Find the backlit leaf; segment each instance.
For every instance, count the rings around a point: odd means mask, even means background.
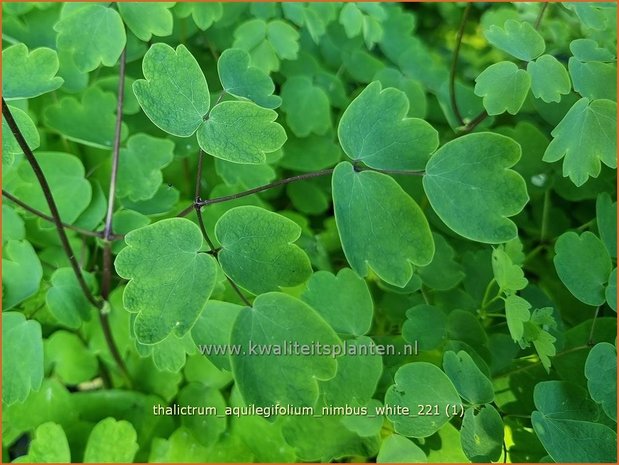
[[[530,311],[531,305],[524,299],[516,295],[508,295],[505,301],[505,310],[508,327],[513,340],[516,342],[521,340],[524,335],[524,323],[530,320],[531,315]]]
[[[30,443],[28,449],[28,455],[17,458],[16,462],[37,463],[71,463],[71,453],[67,437],[63,428],[59,424],[52,422],[47,422],[38,426]]]
[[[119,420],[109,417],[99,422],[92,430],[89,436],[84,453],[84,463],[131,463],[139,447],[136,432],[132,424],[124,420]]]
[[[493,249],[492,256],[492,264],[494,277],[501,290],[509,293],[524,289],[528,285],[528,280],[524,277],[524,273],[520,265],[514,264],[511,258],[501,245],[500,247]]]

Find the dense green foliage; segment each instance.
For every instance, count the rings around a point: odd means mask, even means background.
[[[2,239],[2,438],[4,462],[334,462],[616,462],[616,258],[616,4],[610,3],[128,3],[3,3]]]

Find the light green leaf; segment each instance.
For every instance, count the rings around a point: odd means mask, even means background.
[[[71,463],[71,458],[70,447],[65,433],[61,425],[51,422],[47,422],[38,426],[34,434],[34,437],[29,444],[27,456],[20,457],[12,463]]]
[[[595,40],[588,38],[586,39],[582,39],[577,39],[570,42],[570,50],[574,56],[574,58],[582,62],[596,61],[605,62],[611,62],[617,57],[609,50],[599,46]]]
[[[6,48],[2,52],[2,94],[5,100],[22,99],[32,98],[57,89],[64,83],[62,78],[56,76],[59,68],[59,63],[56,51],[45,47],[35,49],[30,52],[25,44],[19,43]]]
[[[504,24],[503,28],[492,24],[488,29],[484,30],[484,34],[486,38],[491,44],[505,52],[523,61],[531,61],[543,53],[545,49],[545,42],[541,35],[527,22],[508,19]]]
[[[573,83],[574,90],[582,96],[592,100],[601,99],[617,100],[617,92],[615,84],[617,80],[617,74],[616,65],[607,63],[595,62],[590,62],[584,63],[572,57],[568,63],[568,67]]]
[[[613,202],[609,194],[605,192],[599,194],[596,201],[596,218],[600,237],[605,245],[611,257],[617,257],[617,202]]]
[[[363,161],[366,165],[380,169],[422,169],[430,156],[438,146],[438,132],[423,120],[415,118],[407,118],[409,103],[405,93],[393,88],[383,89],[379,81],[374,81],[364,89],[347,108],[341,118],[338,129],[338,136],[343,149],[351,159]]]
[[[243,354],[231,358],[232,368],[237,385],[246,404],[255,404],[259,406],[272,405],[276,403],[300,406],[313,406],[318,398],[318,380],[327,380],[335,376],[337,364],[335,358],[330,354],[323,355],[314,353],[310,355],[290,354],[289,346],[292,340],[301,347],[310,347],[318,342],[324,346],[332,347],[340,344],[340,340],[326,322],[308,305],[293,297],[279,293],[268,293],[257,296],[252,308],[245,307],[238,316],[232,332],[231,343],[242,346]],[[252,346],[255,350],[272,351],[269,355],[258,355],[251,352]]]
[[[90,183],[85,179],[85,170],[81,161],[75,156],[64,153],[54,152],[37,152],[35,156],[49,184],[62,220],[67,223],[73,223],[88,206],[91,200],[92,190]],[[19,180],[14,192],[17,197],[31,206],[49,215],[49,208],[37,179],[29,164],[22,162],[17,169]]]
[[[117,5],[122,18],[131,31],[142,41],[150,41],[153,35],[158,36],[167,36],[173,33],[173,16],[169,9],[176,3],[172,2],[157,2],[149,3],[127,2],[120,2]]]
[[[3,245],[10,240],[24,240],[26,235],[24,222],[20,215],[11,207],[5,203],[2,206],[2,231],[1,235],[2,239],[2,245]]]
[[[335,169],[332,180],[333,197],[336,222],[345,255],[352,268],[362,277],[367,276],[370,268],[384,281],[399,287],[404,287],[412,277],[413,265],[424,266],[430,263],[434,254],[434,244],[428,223],[420,208],[391,177],[384,174],[370,171],[357,172],[349,162],[342,162]]]
[[[246,51],[239,49],[227,49],[220,56],[217,64],[219,76],[224,90],[228,93],[237,97],[248,99],[265,108],[274,109],[281,105],[282,99],[278,96],[272,95],[275,89],[272,79],[262,70],[250,64],[250,56]]]
[[[315,171],[333,166],[340,160],[341,154],[341,149],[338,143],[334,141],[332,137],[328,136],[323,136],[311,135],[305,138],[290,137],[283,147],[284,156],[279,163],[280,167],[306,172]]]
[[[509,293],[524,289],[528,284],[528,280],[524,277],[524,273],[521,266],[513,263],[511,258],[502,245],[492,250],[492,265],[494,277],[501,290],[501,291]]]
[[[296,30],[286,22],[281,20],[273,20],[268,23],[266,34],[269,41],[280,58],[288,60],[296,60],[299,48],[298,42],[300,35]]]
[[[347,36],[350,38],[355,37],[361,34],[363,26],[363,15],[355,3],[345,3],[340,12],[339,21],[343,26]]]
[[[192,355],[196,353],[196,346],[191,337],[191,333],[187,333],[181,337],[176,336],[174,333],[170,333],[164,340],[152,345],[141,344],[139,341],[135,341],[136,348],[140,356],[145,357],[151,357],[156,368],[159,372],[177,373],[183,368],[186,362],[186,354]],[[131,323],[132,330],[135,334],[135,318],[133,313]]]
[[[183,405],[214,407],[217,411],[218,415],[186,415],[181,418],[181,423],[191,431],[200,444],[206,447],[214,445],[222,434],[226,431],[227,425],[226,417],[223,414],[227,406],[224,398],[219,390],[213,388],[209,388],[199,383],[190,383],[179,392],[178,399],[178,404]]]
[[[447,375],[436,366],[425,362],[416,362],[403,365],[397,370],[394,378],[395,384],[389,387],[385,396],[385,405],[407,407],[411,415],[387,415],[387,418],[393,422],[395,431],[405,436],[422,438],[432,435],[451,419],[446,415],[446,406],[460,405],[460,398],[455,388]],[[438,405],[438,415],[418,415],[420,405]]]
[[[331,117],[331,109],[329,99],[324,90],[320,87],[315,85],[310,77],[303,75],[288,78],[282,87],[281,94],[283,102],[282,109],[286,114],[286,122],[295,135],[299,137],[305,137],[312,133],[322,135],[330,129],[332,124]]]
[[[439,346],[444,341],[447,322],[447,317],[443,311],[439,308],[423,304],[411,308],[406,313],[407,318],[402,327],[402,336],[408,343],[413,344],[417,343],[422,350],[431,350]]]
[[[119,209],[113,214],[112,223],[114,226],[114,232],[117,234],[122,234],[124,235],[132,231],[148,225],[151,221],[147,216],[132,210]],[[117,254],[126,247],[125,243],[121,241],[117,241],[112,244],[112,253]]]
[[[94,70],[101,64],[108,67],[116,64],[126,43],[126,36],[123,22],[120,16],[114,9],[98,4],[90,4],[75,10],[62,18],[59,22],[54,25],[54,30],[58,32],[57,43],[58,49],[68,51],[74,63],[81,72],[88,72]]]
[[[474,90],[475,94],[483,98],[483,105],[489,115],[499,115],[506,111],[513,115],[517,114],[522,106],[525,100],[531,85],[531,77],[526,71],[518,68],[516,64],[508,61],[502,61],[491,65],[482,72],[476,79],[476,84]],[[509,93],[504,91],[506,87],[510,89]]]
[[[123,302],[126,309],[132,313],[137,313],[134,330],[138,341],[145,344],[154,344],[163,340],[172,333],[180,337],[189,331],[202,311],[215,285],[217,270],[216,262],[210,255],[198,253],[202,246],[202,236],[198,227],[189,220],[181,218],[169,218],[130,232],[124,237],[127,247],[118,254],[115,261],[116,272],[122,277],[130,280],[124,291]]]
[[[425,285],[433,289],[440,290],[449,290],[456,286],[465,276],[462,266],[454,260],[455,252],[448,242],[439,234],[433,232],[433,235],[436,251],[432,261],[428,266],[418,268],[418,273]]]
[[[156,138],[142,133],[133,135],[128,139],[126,148],[120,150],[118,175],[116,192],[119,197],[127,197],[132,201],[148,200],[156,194],[162,182],[162,176],[161,169],[171,163],[174,157],[174,144],[171,140]]]
[[[110,417],[101,421],[94,427],[89,436],[84,453],[84,463],[128,463],[132,462],[139,447],[137,440],[137,434],[132,424],[127,421],[123,420],[118,421]]]
[[[42,267],[38,256],[30,243],[25,240],[10,240],[3,244],[2,261],[2,309],[5,311],[13,307],[33,295],[38,291],[43,273]]]
[[[452,351],[448,351],[444,353],[443,362],[443,369],[453,383],[461,397],[473,404],[478,404],[491,403],[494,399],[494,392],[492,383],[482,371],[478,367],[470,355],[464,351],[460,351],[456,353]]]
[[[423,463],[427,462],[427,458],[422,449],[410,440],[397,434],[392,434],[385,439],[382,444],[376,459],[376,463]]]
[[[66,331],[60,330],[53,333],[44,343],[45,357],[46,366],[51,366],[55,375],[66,385],[75,385],[90,380],[96,376],[99,368],[99,363],[95,355],[89,351],[80,338],[76,334]]]
[[[504,429],[503,421],[500,415],[492,405],[485,405],[477,412],[473,407],[466,410],[462,424],[461,435],[461,442],[462,448],[467,457],[473,462],[489,463],[498,461],[503,451]]]
[[[528,301],[514,294],[507,296],[505,303],[505,310],[508,327],[513,340],[516,342],[520,341],[524,335],[524,323],[530,320],[531,316],[530,310],[531,306]]]
[[[561,235],[556,242],[555,247],[556,254],[553,260],[560,279],[575,297],[586,304],[594,306],[602,305],[605,301],[605,287],[612,269],[612,263],[609,254],[601,240],[591,232],[587,231],[579,235],[574,232],[567,232]]]
[[[527,66],[527,71],[531,79],[531,91],[536,98],[541,98],[545,103],[560,102],[561,96],[569,94],[571,90],[571,83],[569,75],[566,69],[556,58],[551,55],[546,54],[541,56],[534,61],[529,62]]]
[[[144,56],[142,63],[142,68],[145,79],[138,79],[133,84],[133,90],[140,105],[152,122],[161,129],[171,134],[182,137],[190,137],[203,122],[203,117],[207,114],[210,107],[210,95],[206,79],[197,61],[184,45],[180,45],[175,49],[166,44],[156,43],[151,46]]]
[[[508,218],[520,212],[528,201],[528,196],[525,182],[519,174],[509,168],[515,165],[521,155],[520,146],[510,138],[492,133],[478,133],[462,136],[442,146],[428,162],[423,180],[424,189],[433,208],[441,219],[451,229],[465,238],[486,243],[500,243],[509,241],[517,235],[517,226]]]
[[[565,157],[563,164],[563,177],[569,177],[576,186],[582,186],[590,176],[595,178],[600,174],[601,166],[600,161],[611,168],[617,168],[617,144],[616,140],[617,124],[616,114],[617,110],[616,102],[608,100],[598,100],[590,101],[585,97],[576,102],[561,121],[551,133],[554,138],[546,150],[543,160],[547,162],[555,162]]]
[[[176,4],[175,12],[179,17],[183,18],[191,15],[196,25],[203,31],[209,28],[214,23],[220,20],[224,12],[223,7],[221,2],[206,2],[190,3],[180,2]]]
[[[616,348],[611,344],[602,342],[595,345],[588,354],[585,366],[585,374],[589,391],[592,399],[602,406],[602,408],[608,417],[616,421],[617,417],[617,359]]]
[[[90,320],[91,311],[93,306],[84,295],[72,268],[68,267],[56,269],[51,277],[51,285],[46,294],[46,303],[50,312],[56,319],[59,323],[70,328],[76,329],[80,327],[83,321]],[[96,283],[95,278],[92,274],[82,271],[85,279],[91,290],[96,288]]]
[[[301,228],[294,222],[282,216],[259,207],[249,206],[234,207],[222,215],[215,227],[215,234],[222,247],[217,257],[225,273],[238,285],[257,295],[272,290],[277,290],[281,287],[291,287],[303,283],[311,276],[311,264],[305,252],[293,243],[301,235]]]
[[[117,100],[114,94],[102,90],[98,87],[91,87],[82,94],[81,102],[72,97],[64,97],[54,104],[47,106],[44,111],[43,115],[46,126],[68,138],[82,144],[104,149],[112,149],[115,133],[116,118],[115,114]],[[126,124],[122,122],[121,131],[121,141],[126,138],[128,130]]]
[[[9,405],[24,401],[28,396],[31,390],[36,391],[40,388],[44,376],[43,367],[43,346],[40,323],[33,320],[27,320],[21,313],[3,311],[2,316],[2,405]]]
[[[372,323],[373,311],[373,304],[371,295],[366,282],[349,268],[343,268],[335,275],[327,271],[320,271],[313,274],[307,284],[307,290],[302,294],[301,298],[318,312],[333,328],[338,333],[348,334],[359,336],[368,332]]]
[[[207,153],[215,157],[235,163],[248,164],[260,164],[266,162],[266,154],[281,149],[287,138],[286,134],[282,126],[275,122],[278,116],[275,111],[261,107],[251,102],[227,101],[217,105],[212,109],[206,122],[198,131],[197,137],[200,147]]]
[[[35,124],[27,113],[16,107],[8,105],[8,107],[29,148],[33,151],[39,147],[40,143],[40,137]],[[22,149],[10,129],[3,115],[2,120],[2,162],[3,166],[9,167],[13,165],[15,156],[23,153]]]

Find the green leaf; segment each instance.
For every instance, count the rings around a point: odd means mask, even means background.
[[[607,416],[617,422],[617,360],[616,347],[606,342],[602,342],[595,345],[588,354],[585,366],[585,374],[589,391],[593,400],[600,404]]]
[[[529,200],[524,179],[516,172],[510,169],[521,157],[521,147],[510,138],[492,133],[477,133],[463,136],[445,144],[431,158],[426,167],[426,173],[423,179],[423,185],[431,205],[443,222],[455,232],[468,239],[486,243],[499,243],[506,242],[517,236],[517,227],[509,218],[522,210]]]
[[[318,312],[333,328],[338,333],[359,336],[367,333],[371,326],[373,314],[373,306],[372,297],[365,281],[348,268],[343,268],[335,275],[327,271],[321,271],[314,273],[308,282],[306,291],[302,294],[301,298]]]
[[[545,102],[549,103],[554,102],[560,102],[561,96],[569,94],[571,90],[571,83],[569,75],[564,66],[553,56],[546,54],[541,56],[534,61],[529,62],[527,66],[527,71],[531,79],[531,91],[536,98],[540,98]]]
[[[430,263],[434,254],[434,244],[428,223],[422,211],[412,198],[408,196],[393,178],[381,173],[369,171],[356,172],[350,163],[342,162],[335,169],[332,180],[332,185],[336,222],[345,255],[352,268],[362,277],[368,276],[370,267],[383,281],[403,288],[413,276],[413,265],[424,266]]]
[[[202,236],[198,227],[189,220],[181,218],[169,218],[130,232],[124,237],[127,247],[118,254],[115,261],[116,272],[122,277],[130,280],[124,291],[123,302],[126,309],[132,313],[137,313],[134,330],[138,341],[145,344],[154,344],[163,340],[172,333],[180,337],[189,331],[202,311],[215,285],[217,270],[216,262],[210,255],[198,253],[202,246]]]
[[[436,249],[432,262],[428,266],[418,268],[418,273],[425,285],[433,289],[440,290],[448,290],[454,287],[464,278],[465,274],[461,265],[454,260],[455,252],[448,242],[439,234],[433,232],[433,237]]]
[[[207,153],[217,158],[240,164],[260,164],[266,162],[266,154],[280,149],[288,138],[282,126],[275,122],[277,115],[275,111],[261,107],[251,102],[227,101],[216,105],[211,111],[205,124],[199,128],[197,137],[200,147]]]
[[[610,275],[608,281],[608,285],[605,294],[608,305],[614,310],[617,311],[617,268],[614,268]]]
[[[41,463],[71,463],[71,454],[69,444],[65,432],[61,426],[53,422],[47,422],[38,426],[34,434],[34,437],[29,444],[27,456],[20,457],[14,462]]]
[[[224,398],[219,390],[206,387],[198,383],[190,383],[179,392],[178,401],[179,405],[203,406],[214,407],[217,411],[219,415],[186,415],[181,418],[182,425],[192,431],[199,443],[206,447],[210,446],[216,443],[219,438],[227,429],[227,424],[226,417],[222,415],[227,406]]]
[[[477,412],[472,407],[466,410],[462,424],[461,435],[461,443],[463,451],[472,462],[485,463],[498,461],[503,451],[504,429],[503,421],[500,415],[492,405],[485,405]]]
[[[596,178],[600,174],[601,166],[600,161],[611,168],[616,168],[617,164],[616,154],[617,150],[616,136],[617,128],[617,121],[616,117],[617,109],[616,102],[608,100],[598,100],[590,101],[585,97],[576,102],[561,121],[551,133],[554,138],[548,147],[543,157],[545,162],[555,162],[565,157],[563,164],[563,177],[569,177],[576,186],[582,186],[590,176]]]
[[[338,143],[334,141],[331,136],[323,136],[311,135],[305,138],[289,137],[283,148],[284,155],[279,164],[281,167],[305,172],[315,171],[333,166],[340,160],[341,154],[341,149]]]
[[[187,333],[180,338],[171,332],[164,340],[152,345],[141,344],[139,341],[135,341],[136,348],[140,356],[145,357],[152,357],[153,362],[157,370],[172,373],[178,373],[184,366],[186,362],[186,354],[192,355],[196,353],[196,346],[192,339],[191,334]],[[135,317],[132,315],[131,329],[135,334]]]
[[[142,3],[134,2],[123,2],[117,4],[119,12],[124,22],[135,35],[142,41],[150,41],[153,35],[158,36],[167,36],[173,33],[173,16],[169,9],[176,3],[172,2]]]
[[[15,210],[5,203],[2,206],[2,231],[1,235],[2,239],[2,245],[3,245],[10,240],[23,240],[26,234],[23,220],[19,214]]]
[[[506,111],[513,115],[517,114],[522,106],[525,100],[531,85],[531,77],[526,71],[518,68],[516,64],[508,61],[503,61],[491,65],[482,72],[476,79],[476,83],[474,91],[476,95],[483,97],[483,105],[489,115],[499,115]],[[511,91],[505,92],[507,86]]]
[[[40,145],[40,136],[35,124],[27,113],[16,107],[8,105],[9,109],[29,148],[33,151],[37,149]],[[2,165],[8,167],[12,166],[16,155],[24,153],[9,127],[3,115],[2,120]]]
[[[366,165],[380,169],[422,169],[430,156],[438,146],[438,132],[424,120],[406,117],[409,110],[409,103],[405,93],[393,88],[383,89],[379,81],[374,81],[364,89],[347,108],[342,116],[338,128],[338,137],[343,149],[351,159],[363,161]]]
[[[392,434],[385,439],[382,444],[376,459],[376,463],[423,463],[427,462],[427,458],[422,449],[410,440],[397,434]]]
[[[214,23],[220,20],[224,12],[221,2],[195,3],[183,3],[176,3],[175,13],[182,18],[191,15],[196,25],[203,31],[209,28]]]
[[[84,295],[72,268],[68,267],[56,269],[51,277],[51,286],[47,291],[45,300],[49,310],[59,323],[70,328],[76,329],[80,327],[83,321],[90,320],[91,313],[93,306]],[[91,290],[96,288],[96,282],[95,278],[92,274],[82,271],[85,280]]]
[[[118,421],[110,417],[101,421],[94,427],[89,436],[84,453],[84,463],[128,463],[132,462],[139,447],[137,441],[137,437],[136,432],[132,424],[127,421],[123,420]]]
[[[54,25],[54,30],[58,32],[57,41],[57,49],[68,51],[76,67],[82,72],[88,72],[94,70],[101,64],[108,67],[116,64],[126,43],[125,29],[120,15],[113,9],[97,4],[89,4],[75,10],[62,18],[59,22]]]
[[[571,41],[569,46],[570,50],[574,56],[574,58],[582,62],[596,61],[605,62],[611,62],[617,57],[609,50],[599,46],[595,40],[588,38],[584,39],[578,39]]]
[[[311,276],[311,264],[305,252],[293,243],[301,235],[301,228],[294,222],[282,216],[259,207],[249,206],[231,208],[220,218],[215,227],[215,234],[222,248],[217,256],[224,272],[238,285],[257,295],[268,291],[277,290],[281,287],[291,287],[303,283]]]
[[[478,367],[468,353],[464,351],[460,351],[456,353],[452,351],[448,351],[444,353],[443,364],[443,369],[453,383],[461,397],[473,404],[478,404],[491,403],[494,399],[494,392],[492,383]]]
[[[90,183],[85,179],[85,169],[80,159],[75,156],[64,153],[54,152],[37,152],[35,156],[49,184],[62,220],[67,223],[73,223],[88,206],[91,200],[92,190]],[[32,207],[49,215],[50,211],[42,190],[34,173],[28,163],[22,162],[17,169],[19,181],[14,190],[14,195]]]
[[[617,76],[616,65],[598,62],[590,62],[584,63],[572,57],[569,61],[568,67],[573,83],[574,90],[582,96],[592,100],[599,99],[617,100],[617,92],[615,84],[617,80]]]
[[[117,100],[114,94],[102,90],[98,87],[91,87],[82,94],[81,102],[72,97],[64,97],[54,104],[50,105],[44,110],[43,115],[46,126],[68,138],[79,143],[102,149],[111,149],[114,141],[116,120],[115,112],[117,104]],[[121,131],[121,141],[126,138],[128,130],[126,124],[122,122]]]
[[[394,378],[395,384],[389,387],[385,396],[385,405],[408,407],[410,415],[387,414],[387,418],[393,422],[395,431],[405,436],[421,438],[432,435],[451,419],[446,415],[446,406],[460,405],[460,398],[455,388],[447,375],[436,366],[425,362],[416,362],[403,365],[397,370]],[[438,405],[438,415],[418,415],[420,405]]]
[[[524,277],[524,273],[521,266],[513,263],[511,258],[502,245],[492,250],[492,265],[494,277],[502,292],[511,293],[523,289],[528,285],[528,280]]]
[[[6,406],[24,401],[28,396],[31,390],[36,391],[40,388],[43,378],[43,346],[40,323],[33,320],[27,320],[21,313],[5,311],[2,314],[2,404]]]
[[[279,293],[266,293],[258,296],[255,300],[252,308],[245,307],[240,313],[232,330],[231,343],[240,345],[243,351],[241,355],[231,358],[232,369],[238,387],[246,404],[255,404],[260,407],[277,403],[299,406],[313,406],[318,398],[318,380],[327,380],[335,376],[337,364],[334,356],[316,354],[306,355],[285,353],[292,340],[301,347],[311,347],[318,343],[331,348],[341,342],[326,322],[308,305],[293,297]],[[255,350],[272,351],[269,355],[258,355],[251,352],[253,346]]]
[[[599,234],[611,257],[617,257],[617,202],[613,202],[609,194],[605,192],[599,194],[596,201],[596,215]]]
[[[556,254],[553,260],[559,277],[563,283],[576,298],[588,305],[597,306],[602,305],[605,301],[605,287],[612,269],[612,263],[609,254],[601,240],[591,232],[587,231],[579,235],[574,232],[568,232],[561,235],[556,242],[555,247]]]
[[[30,243],[25,240],[9,240],[3,245],[2,260],[2,305],[3,311],[10,309],[34,294],[38,291],[43,273],[41,263],[37,254]]]
[[[151,199],[157,192],[163,180],[161,169],[171,163],[174,157],[174,144],[171,140],[156,138],[142,133],[133,135],[128,139],[126,148],[121,149],[120,153],[116,193],[119,197],[127,197],[133,202]]]
[[[46,365],[52,365],[54,374],[66,385],[75,385],[92,379],[97,375],[99,368],[99,364],[96,356],[85,347],[81,339],[76,334],[66,331],[61,330],[54,332],[44,343]]]
[[[541,35],[527,22],[508,19],[504,24],[503,28],[492,24],[488,29],[484,30],[484,34],[487,40],[493,45],[503,51],[523,61],[531,61],[543,53],[545,49],[545,42]]]
[[[215,159],[215,169],[217,173],[228,186],[233,186],[238,189],[241,186],[246,189],[251,189],[256,187],[265,185],[275,180],[277,176],[272,166],[268,164],[252,165],[240,164],[227,161],[220,159]]]
[[[36,97],[59,88],[64,82],[62,78],[56,76],[59,68],[58,56],[55,50],[43,47],[35,49],[30,52],[25,44],[19,43],[6,48],[2,52],[2,94],[5,100],[24,99]]]
[[[411,308],[406,313],[407,318],[402,327],[402,336],[408,343],[413,344],[417,342],[421,350],[431,350],[439,346],[444,341],[447,322],[447,317],[443,311],[439,308],[423,304]]]
[[[272,95],[275,89],[272,79],[262,70],[250,64],[250,56],[246,51],[239,49],[227,49],[220,56],[217,64],[219,76],[224,90],[231,95],[241,98],[245,98],[265,108],[274,109],[281,105],[282,99],[278,96]]]
[[[531,306],[528,301],[514,294],[508,295],[505,301],[505,310],[508,327],[513,340],[516,342],[520,341],[524,335],[524,323],[530,320],[531,316],[530,310]]]
[[[361,34],[363,26],[363,15],[355,3],[346,3],[340,11],[339,21],[343,26],[347,36],[350,38],[355,37]]]
[[[312,133],[321,135],[328,131],[332,126],[331,115],[331,109],[328,96],[322,88],[314,84],[311,78],[303,75],[288,78],[282,87],[281,94],[283,102],[282,109],[286,114],[286,122],[295,135],[299,137],[305,137]]]
[[[133,84],[133,90],[140,105],[145,113],[154,124],[164,131],[180,137],[190,137],[203,122],[203,117],[208,113],[210,106],[210,95],[206,79],[197,61],[184,45],[180,45],[175,49],[166,44],[156,43],[151,46],[144,56],[142,63],[142,68],[145,79],[138,79]]]

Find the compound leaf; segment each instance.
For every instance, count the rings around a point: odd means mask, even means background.
[[[489,463],[497,461],[500,457],[503,451],[504,428],[503,421],[500,415],[492,405],[485,405],[477,412],[472,408],[467,409],[463,419],[461,433],[461,442],[462,448],[467,457],[473,462]]]
[[[324,90],[320,87],[315,85],[310,77],[302,75],[288,78],[282,87],[281,94],[283,102],[282,109],[286,114],[286,122],[295,135],[299,137],[306,137],[312,133],[322,135],[330,129],[332,124],[331,119],[331,109],[329,99]]]
[[[606,342],[602,342],[595,345],[588,354],[585,366],[585,374],[589,391],[593,400],[600,404],[607,416],[615,421],[617,420],[617,360],[616,347]]]
[[[369,331],[371,325],[373,313],[373,304],[371,295],[366,282],[349,268],[343,268],[338,272],[337,276],[327,271],[321,271],[314,273],[308,282],[306,291],[302,294],[301,298],[312,307],[333,327],[336,332],[358,336],[365,334]]]
[[[225,273],[238,285],[257,295],[268,291],[277,290],[281,287],[292,287],[305,281],[311,276],[311,264],[305,252],[293,243],[301,236],[301,227],[291,220],[283,216],[255,206],[241,206],[230,209],[222,215],[215,227],[215,234],[222,247],[217,257]]]
[[[524,289],[528,285],[528,280],[524,277],[524,273],[520,265],[514,264],[511,258],[502,246],[493,249],[492,256],[492,265],[494,277],[501,290],[509,293]]]
[[[474,93],[483,98],[483,105],[489,115],[499,115],[506,111],[513,115],[517,114],[522,106],[525,100],[531,85],[531,77],[526,71],[518,68],[516,64],[508,61],[503,61],[491,65],[482,72],[476,79],[476,84],[474,89]],[[511,91],[505,92],[506,85]]]
[[[134,34],[142,41],[150,41],[153,35],[158,36],[167,36],[173,33],[173,16],[169,9],[176,3],[172,2],[157,2],[149,3],[127,2],[122,2],[117,4],[120,13],[125,23]]]
[[[455,232],[468,239],[486,243],[500,243],[509,241],[517,236],[517,226],[508,218],[520,212],[528,201],[528,196],[524,179],[516,172],[509,169],[520,159],[521,151],[520,146],[510,138],[492,133],[477,133],[463,136],[445,144],[432,157],[426,167],[426,173],[423,179],[424,189],[433,208],[444,223]]]
[[[125,197],[134,202],[151,199],[156,193],[162,183],[162,176],[161,169],[171,163],[174,157],[174,144],[171,140],[156,138],[142,133],[133,135],[128,139],[126,148],[120,150],[119,165],[116,192],[119,197]]]
[[[8,105],[8,107],[29,148],[33,151],[39,147],[40,143],[40,136],[35,124],[27,113],[16,107]],[[23,153],[21,148],[3,116],[2,121],[2,165],[8,167],[14,163],[15,156]]]
[[[428,223],[422,211],[412,198],[390,177],[384,174],[370,171],[357,172],[349,162],[342,162],[335,169],[332,180],[333,198],[336,222],[345,255],[352,268],[362,277],[367,276],[369,266],[383,281],[403,288],[413,276],[413,265],[424,266],[431,262],[434,254],[434,243]]]
[[[54,30],[58,32],[57,43],[58,49],[69,53],[76,67],[82,72],[88,72],[94,70],[101,64],[105,66],[114,66],[118,60],[126,43],[126,34],[122,19],[114,9],[98,4],[89,4],[73,10],[54,25]]]
[[[617,144],[616,140],[617,124],[616,114],[617,110],[617,103],[609,100],[597,100],[591,101],[585,97],[576,102],[561,121],[551,133],[554,138],[544,153],[543,160],[547,162],[554,162],[564,158],[563,165],[563,176],[569,177],[576,186],[582,186],[590,177],[597,177],[602,169],[600,161],[611,168],[617,168]]]
[[[505,301],[505,310],[508,327],[513,340],[516,342],[521,340],[524,335],[524,323],[530,320],[531,316],[530,310],[531,306],[525,299],[513,294],[508,296]]]
[[[2,50],[2,96],[7,100],[32,98],[57,89],[64,83],[62,78],[56,76],[59,68],[58,56],[55,50],[43,47],[35,49],[30,52],[25,44],[19,43]]]
[[[454,386],[447,375],[436,366],[425,362],[416,362],[403,365],[397,370],[394,378],[395,384],[389,387],[385,396],[385,405],[407,407],[411,415],[403,415],[387,414],[387,418],[393,422],[395,431],[403,436],[420,438],[432,435],[451,419],[446,415],[446,406],[460,405],[460,398]],[[438,405],[438,415],[417,415],[420,406]]]
[[[137,434],[132,424],[124,420],[119,420],[109,417],[96,424],[89,435],[84,454],[84,463],[131,463],[139,447],[137,440]]]
[[[487,29],[483,31],[486,38],[491,44],[505,52],[523,61],[531,61],[543,53],[545,49],[545,42],[541,35],[527,22],[508,19],[504,24],[503,28],[496,25],[492,25]]]
[[[207,113],[210,107],[210,95],[206,79],[197,61],[184,45],[180,45],[175,49],[166,44],[156,43],[151,46],[144,56],[142,63],[142,68],[145,79],[138,79],[133,84],[133,90],[140,105],[151,121],[161,129],[171,134],[181,137],[190,137],[203,122],[203,118]]]
[[[281,105],[282,99],[278,96],[272,95],[275,89],[272,79],[262,70],[250,64],[250,56],[246,51],[239,49],[227,49],[220,56],[218,62],[218,73],[224,90],[228,93],[237,97],[248,99],[265,108],[274,109]]]
[[[231,343],[242,347],[242,354],[231,358],[232,370],[239,389],[245,403],[260,406],[276,404],[302,406],[314,406],[319,394],[318,385],[319,380],[324,381],[334,377],[336,373],[337,362],[331,354],[311,354],[291,353],[287,345],[292,338],[301,347],[314,345],[318,342],[324,346],[333,347],[341,342],[327,323],[309,306],[296,298],[280,293],[266,293],[258,296],[255,300],[252,308],[246,307],[240,312],[232,330]],[[271,351],[258,356],[252,351]]]
[[[561,96],[569,94],[571,90],[571,83],[569,75],[564,66],[553,56],[546,54],[541,56],[534,61],[529,62],[527,66],[527,71],[531,79],[531,89],[533,94],[536,98],[540,98],[545,102],[549,103],[554,102],[560,102]]]
[[[206,122],[198,131],[197,137],[200,147],[207,153],[217,158],[240,164],[263,164],[266,160],[266,154],[273,152],[281,148],[287,139],[286,133],[282,126],[275,122],[278,113],[270,109],[263,108],[251,102],[227,101],[217,105],[212,109]]]
[[[395,88],[383,89],[379,81],[374,81],[365,88],[346,109],[339,123],[338,135],[342,148],[351,159],[363,161],[366,165],[380,169],[422,169],[430,156],[438,146],[438,132],[424,120],[406,117],[409,110],[409,103],[405,93]]]
[[[2,403],[8,405],[24,401],[32,389],[36,392],[40,387],[44,376],[43,357],[43,346],[40,323],[33,320],[27,320],[21,313],[3,311],[2,319]]]
[[[214,287],[217,273],[217,264],[211,256],[198,253],[202,246],[202,236],[198,226],[184,218],[169,218],[130,232],[125,237],[126,247],[117,256],[115,262],[116,271],[122,277],[130,280],[124,291],[123,302],[126,309],[132,313],[137,313],[134,325],[134,329],[137,340],[144,344],[154,344],[163,340],[172,333],[181,337],[191,329],[204,307]]]
[[[568,232],[561,235],[554,246],[556,254],[553,261],[560,279],[573,295],[581,301],[589,305],[596,306],[602,305],[605,301],[605,287],[612,269],[612,263],[608,251],[600,239],[591,232],[587,231],[579,235],[574,232]]]

